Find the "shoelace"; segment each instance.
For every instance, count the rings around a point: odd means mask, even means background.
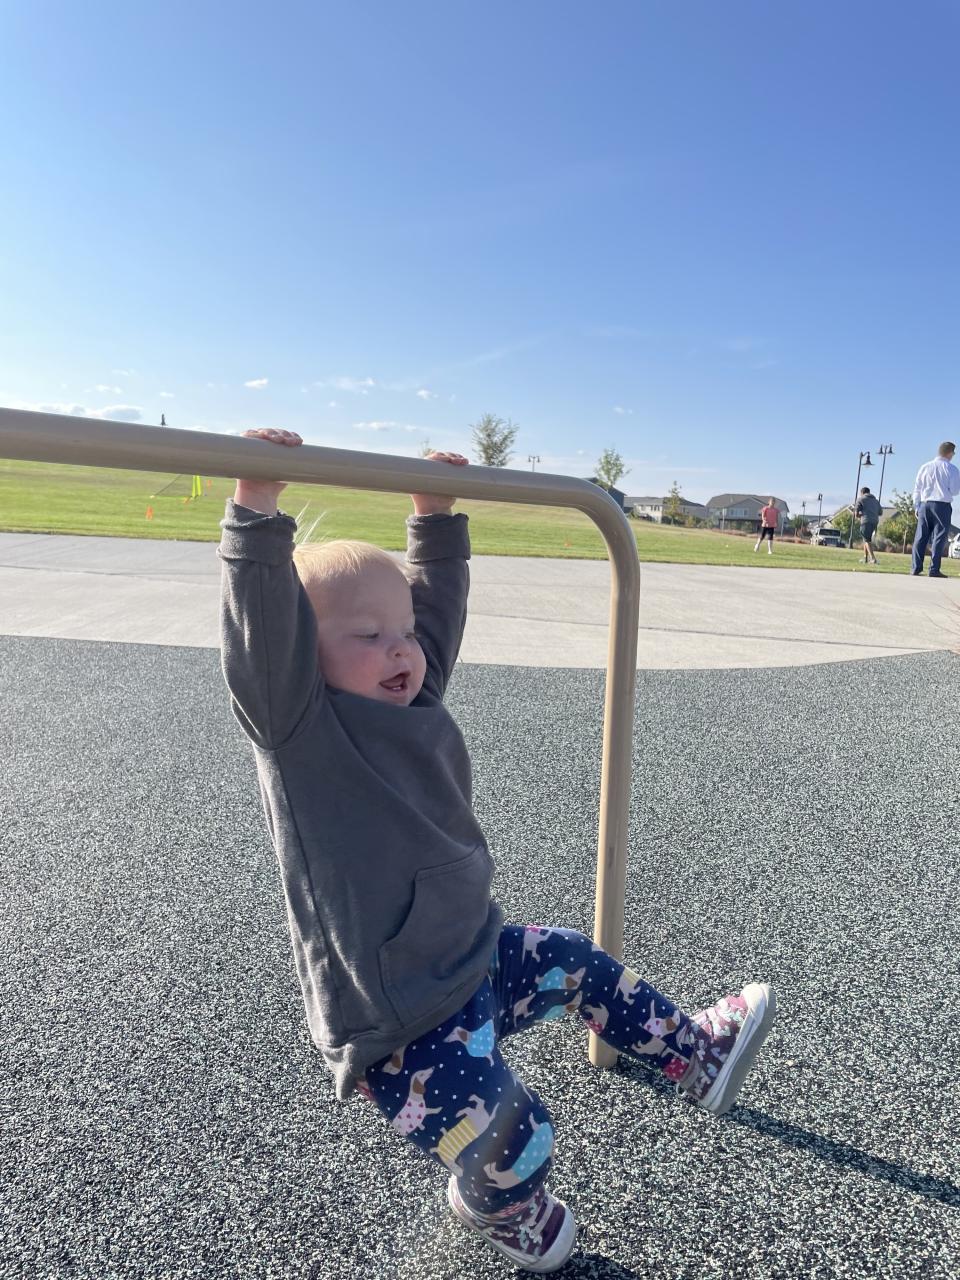
[[[543,1210],[549,1206],[545,1196],[540,1204],[531,1213],[527,1222],[531,1224],[521,1223],[518,1230],[518,1235],[522,1249],[527,1249],[531,1243],[541,1250],[543,1241],[544,1215]],[[549,1213],[545,1217],[549,1220]]]
[[[538,1204],[533,1205],[526,1220],[520,1222],[513,1230],[500,1228],[492,1230],[491,1234],[498,1235],[502,1238],[507,1238],[515,1232],[521,1249],[527,1250],[531,1244],[542,1252],[544,1226],[549,1219],[552,1210],[548,1198],[545,1194]]]

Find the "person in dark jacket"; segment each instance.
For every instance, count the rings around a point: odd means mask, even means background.
[[[574,1248],[577,1223],[546,1187],[554,1146],[551,1114],[502,1058],[500,1040],[533,1024],[575,1013],[615,1049],[661,1070],[694,1103],[718,1116],[729,1110],[772,1022],[776,1002],[768,985],[755,983],[690,1016],[580,932],[557,927],[508,925],[490,894],[493,863],[472,806],[470,761],[462,735],[444,703],[466,621],[469,545],[466,515],[453,513],[454,498],[413,495],[405,566],[370,543],[337,541],[295,549],[295,521],[277,510],[280,482],[240,480],[221,526],[223,668],[236,717],[253,744],[267,823],[280,865],[294,955],[311,1032],[333,1073],[341,1100],[356,1091],[376,1105],[393,1129],[449,1171],[448,1204],[462,1222],[522,1269],[547,1272],[560,1266]],[[295,433],[261,430],[245,434],[291,448],[303,443]],[[459,467],[467,462],[458,454],[432,453],[430,458]]]
[[[855,512],[856,516],[860,518],[864,552],[864,563],[872,562],[875,566],[877,562],[872,542],[877,530],[882,511],[881,505],[878,500],[871,492],[869,488],[865,486],[861,489]]]

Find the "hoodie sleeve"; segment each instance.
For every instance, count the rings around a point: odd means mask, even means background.
[[[427,670],[424,684],[441,699],[454,669],[461,644],[467,613],[470,547],[467,516],[460,513],[407,517],[407,563],[413,598],[417,635],[426,656]]]
[[[323,697],[323,682],[319,669],[315,615],[292,562],[296,521],[280,512],[270,516],[241,507],[228,499],[218,554],[221,560],[221,661],[235,716],[251,740],[262,749],[275,749],[295,737],[316,711]]]

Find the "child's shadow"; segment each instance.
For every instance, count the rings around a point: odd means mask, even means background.
[[[650,1271],[638,1272],[624,1267],[604,1256],[594,1253],[577,1251],[564,1266],[555,1273],[561,1280],[574,1280],[578,1277],[591,1280],[649,1280]]]
[[[839,1167],[848,1168],[905,1190],[951,1206],[960,1206],[960,1186],[943,1178],[918,1172],[908,1166],[890,1161],[853,1146],[775,1118],[749,1107],[734,1107],[723,1119],[723,1123],[739,1124]],[[638,1077],[662,1095],[676,1094],[676,1087],[644,1066],[621,1058],[616,1070]]]

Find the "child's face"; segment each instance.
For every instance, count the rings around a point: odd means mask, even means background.
[[[335,688],[395,705],[408,706],[421,690],[425,672],[425,657],[414,632],[414,614],[410,587],[400,571],[379,563],[367,564],[356,576],[349,575],[325,584],[319,592],[309,592],[317,616],[320,668],[326,682]]]

